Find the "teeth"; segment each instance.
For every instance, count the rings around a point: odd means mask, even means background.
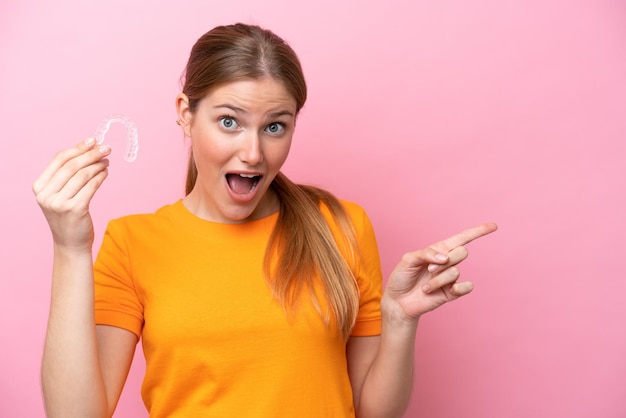
[[[248,178],[252,178],[257,177],[257,175],[251,174],[239,174],[240,177]]]

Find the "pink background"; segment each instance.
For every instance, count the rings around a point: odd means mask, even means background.
[[[495,220],[500,226],[498,233],[471,245],[463,276],[476,282],[475,293],[422,319],[416,352],[417,378],[408,417],[626,417],[626,287],[624,269],[626,142],[626,4],[618,0],[464,0],[359,2],[320,0],[305,3],[285,0],[211,2],[205,1],[73,1],[39,2],[4,0],[0,9],[1,222],[0,227],[0,417],[43,417],[39,383],[39,367],[48,309],[51,244],[48,228],[29,188],[54,153],[91,135],[100,120],[112,113],[126,113],[138,123],[141,147],[135,164],[122,161],[123,128],[112,126],[109,139],[115,149],[109,178],[92,205],[98,241],[108,219],[130,213],[151,211],[182,196],[186,143],[175,123],[174,98],[190,47],[199,36],[214,25],[239,21],[264,25],[287,39],[301,56],[311,96],[301,115],[292,153],[284,171],[297,181],[320,185],[365,206],[377,230],[385,274],[389,273],[403,252],[423,246],[476,223]],[[139,352],[116,416],[139,417],[146,415],[138,393],[144,364]]]

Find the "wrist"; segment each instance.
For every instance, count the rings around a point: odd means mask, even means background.
[[[381,310],[383,327],[391,327],[395,329],[405,329],[409,331],[414,331],[417,327],[420,316],[414,317],[409,316],[395,300],[386,294],[384,294],[381,303]]]
[[[79,246],[71,246],[55,243],[54,244],[54,257],[61,259],[82,259],[86,257],[90,259],[93,257],[91,245]]]

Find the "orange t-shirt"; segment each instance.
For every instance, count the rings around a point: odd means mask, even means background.
[[[344,341],[335,327],[326,325],[306,298],[301,299],[296,315],[287,316],[272,295],[263,275],[263,260],[268,239],[277,219],[277,214],[243,224],[225,224],[206,221],[193,215],[179,202],[162,208],[153,214],[128,216],[109,222],[95,266],[96,299],[95,303],[96,323],[124,328],[141,337],[146,361],[146,371],[142,389],[142,397],[151,417],[347,417],[354,416],[352,393],[348,376]],[[342,202],[354,223],[360,248],[360,257],[352,267],[360,289],[360,309],[352,336],[379,335],[381,326],[380,301],[382,291],[382,277],[378,252],[372,226],[363,209],[353,203]],[[336,234],[334,222],[328,221]]]

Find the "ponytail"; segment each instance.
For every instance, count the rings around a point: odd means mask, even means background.
[[[308,293],[316,309],[328,325],[332,317],[346,340],[356,320],[359,306],[359,288],[346,259],[354,260],[357,247],[355,233],[352,223],[340,202],[330,193],[315,187],[294,184],[284,174],[279,173],[271,184],[280,201],[280,211],[276,225],[269,240],[264,263],[266,274],[270,281],[270,286],[275,296],[288,311],[293,310],[297,299],[305,289]],[[320,209],[320,204],[325,205],[339,226],[340,236],[335,237]],[[322,285],[324,301],[320,299],[315,285]],[[340,246],[348,252],[347,254],[341,253]],[[278,262],[271,261],[277,255]]]

